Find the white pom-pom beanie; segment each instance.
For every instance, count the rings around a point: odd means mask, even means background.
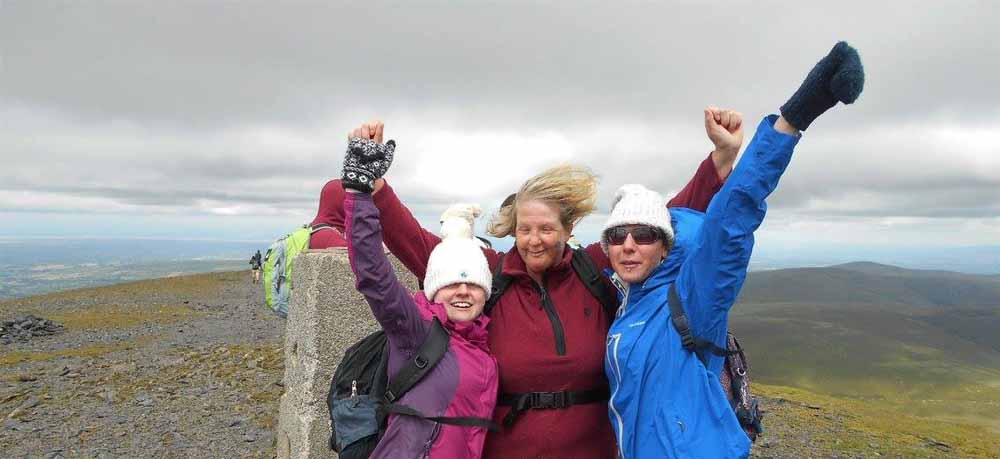
[[[660,194],[637,184],[628,184],[619,188],[614,196],[611,213],[602,230],[601,239],[601,245],[604,252],[608,254],[608,242],[607,231],[614,227],[623,225],[638,224],[650,225],[659,228],[666,236],[668,240],[668,245],[672,245],[674,237],[670,214],[666,206],[666,202]]]
[[[478,206],[469,205],[467,211],[455,212],[455,205],[442,215],[442,240],[431,252],[424,281],[424,293],[431,302],[438,290],[449,285],[459,283],[466,283],[481,286],[489,296],[492,286],[492,277],[487,260],[474,236],[473,227],[474,220],[481,212]]]

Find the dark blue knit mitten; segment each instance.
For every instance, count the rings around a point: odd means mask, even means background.
[[[782,116],[797,129],[805,131],[815,119],[839,101],[845,104],[852,104],[862,92],[864,84],[864,70],[859,56],[856,50],[845,42],[841,41],[836,44],[827,56],[817,63],[809,73],[800,87],[780,109]]]
[[[344,162],[342,177],[342,183],[344,187],[367,193],[374,192],[374,181],[385,174],[392,162],[396,144],[392,139],[384,144],[380,144],[370,139],[355,138],[350,139]]]

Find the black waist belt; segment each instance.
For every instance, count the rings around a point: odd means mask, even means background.
[[[585,391],[543,392],[537,392],[510,394],[501,394],[498,398],[498,406],[512,406],[511,410],[504,419],[504,425],[509,428],[525,410],[532,409],[563,409],[573,405],[605,402],[609,400],[609,392],[607,388]]]

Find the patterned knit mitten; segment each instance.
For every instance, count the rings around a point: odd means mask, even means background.
[[[782,116],[797,129],[805,131],[815,119],[839,101],[845,104],[852,104],[862,92],[864,84],[864,70],[859,56],[856,50],[845,42],[841,41],[837,43],[826,57],[819,61],[809,73],[800,87],[780,109]]]
[[[385,174],[392,162],[396,141],[390,140],[384,144],[377,143],[373,140],[354,137],[350,139],[344,161],[342,183],[344,187],[367,193],[374,192],[374,181]]]

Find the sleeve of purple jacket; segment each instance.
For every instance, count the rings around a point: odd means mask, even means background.
[[[370,194],[360,193],[347,193],[344,203],[345,217],[345,231],[347,238],[349,261],[356,278],[356,288],[366,299],[374,315],[385,331],[388,339],[393,346],[401,350],[413,350],[418,347],[427,331],[428,323],[423,320],[415,302],[410,294],[397,278],[382,245],[382,231],[378,210],[374,205]]]

